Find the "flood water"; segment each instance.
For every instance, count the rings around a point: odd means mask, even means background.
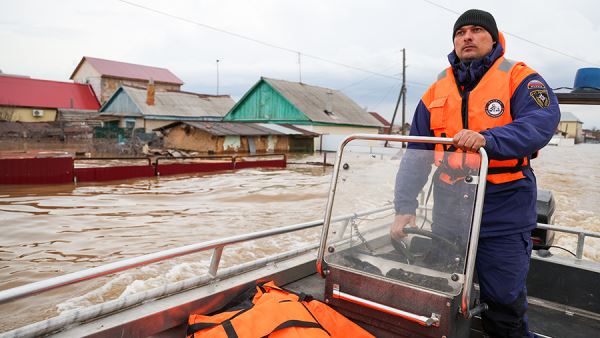
[[[330,180],[331,167],[291,165],[283,170],[255,169],[221,173],[140,179],[102,184],[89,184],[50,186],[0,186],[0,289],[5,289],[83,269],[166,249],[254,231],[315,220],[323,218]],[[182,280],[205,272],[210,260],[208,254],[197,254],[60,289],[27,299],[0,305],[0,332],[52,316],[66,310],[83,307],[169,282]],[[583,144],[572,147],[546,147],[533,164],[540,188],[552,190],[557,203],[555,224],[600,232],[600,155],[600,145]],[[320,227],[302,233],[300,240],[292,236],[283,236],[275,240],[231,247],[224,257],[222,267],[276,252],[306,245],[319,239]],[[584,254],[586,259],[600,261],[600,240],[587,239]],[[575,251],[576,236],[558,236],[555,244]],[[295,162],[318,161],[320,156],[289,159]],[[560,249],[552,249],[552,253],[563,254]]]

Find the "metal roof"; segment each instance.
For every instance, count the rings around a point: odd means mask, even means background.
[[[90,85],[27,78],[23,77],[5,76],[0,75],[0,105],[23,107],[48,108],[67,108],[87,110],[98,110],[100,105]]]
[[[375,112],[369,112],[369,114],[370,114],[383,124],[385,127],[389,127],[390,126],[390,122],[389,122],[382,116],[379,113]]]
[[[562,111],[561,112],[561,116],[560,121],[563,122],[580,122],[581,124],[581,120],[578,119],[577,116],[570,112]]]
[[[306,136],[317,137],[321,135],[321,134],[301,128],[301,127],[290,124],[277,124],[278,126],[282,126],[288,129],[295,130],[299,132],[303,135]],[[269,124],[272,125],[274,124]]]
[[[112,96],[121,95],[121,92],[125,92],[132,100],[140,110],[144,116],[165,117],[187,117],[192,118],[207,117],[222,118],[233,107],[235,103],[231,97],[227,95],[214,96],[194,93],[170,91],[155,91],[155,105],[149,105],[146,103],[147,95],[147,90],[128,86],[123,86]],[[110,112],[109,115],[119,115],[130,116],[131,112]],[[112,99],[105,103],[106,107]]]
[[[182,124],[189,125],[216,136],[255,136],[278,135],[286,135],[286,133],[273,129],[265,127],[257,123],[229,122],[192,122],[188,121],[184,122],[178,121],[153,130],[164,130],[172,128]]]
[[[378,120],[369,114],[357,104],[340,91],[327,88],[309,85],[303,83],[272,79],[263,77],[262,79],[270,85],[288,100],[293,105],[310,119],[314,122],[321,122],[339,124],[346,124],[367,126],[380,127],[384,126]],[[332,113],[324,111],[330,106]]]
[[[167,69],[163,68],[142,65],[122,62],[84,56],[79,63],[71,75],[70,79],[73,79],[75,75],[83,63],[86,61],[104,77],[110,77],[123,78],[148,81],[152,78],[154,82],[168,83],[182,85],[183,81]]]

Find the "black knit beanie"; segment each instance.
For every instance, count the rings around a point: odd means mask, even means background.
[[[458,29],[464,26],[469,25],[473,25],[480,26],[486,29],[490,34],[495,42],[499,41],[498,40],[498,29],[494,17],[489,13],[485,11],[476,9],[470,9],[465,12],[459,17],[454,25],[453,33],[452,38],[454,39],[455,34]]]

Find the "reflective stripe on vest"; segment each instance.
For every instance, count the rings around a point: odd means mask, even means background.
[[[500,57],[485,74],[477,85],[466,97],[468,103],[466,121],[467,128],[477,132],[505,125],[512,122],[510,100],[515,90],[524,79],[535,72],[521,62],[516,62]],[[451,66],[438,76],[438,81],[432,85],[421,99],[430,112],[430,127],[436,137],[452,137],[463,128],[462,103],[463,98],[458,89]],[[436,144],[435,161],[436,165],[446,167],[447,172],[442,171],[441,179],[448,183],[453,183],[462,177],[456,173],[460,170],[467,170],[471,168],[478,168],[478,155],[465,157],[461,150],[456,150],[452,153],[444,155],[444,147]],[[523,169],[529,165],[528,157],[520,159],[498,160],[490,160],[487,180],[494,184],[504,183],[524,178]]]

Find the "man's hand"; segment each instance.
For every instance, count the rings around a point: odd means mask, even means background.
[[[471,130],[463,129],[458,132],[453,138],[453,142],[454,146],[465,151],[476,152],[482,147],[486,146],[486,141],[483,135],[482,135],[477,132]]]
[[[415,228],[416,217],[415,215],[405,214],[400,214],[395,216],[394,222],[390,229],[390,236],[394,239],[398,240],[406,236],[406,235],[403,231],[406,225],[408,225]]]

